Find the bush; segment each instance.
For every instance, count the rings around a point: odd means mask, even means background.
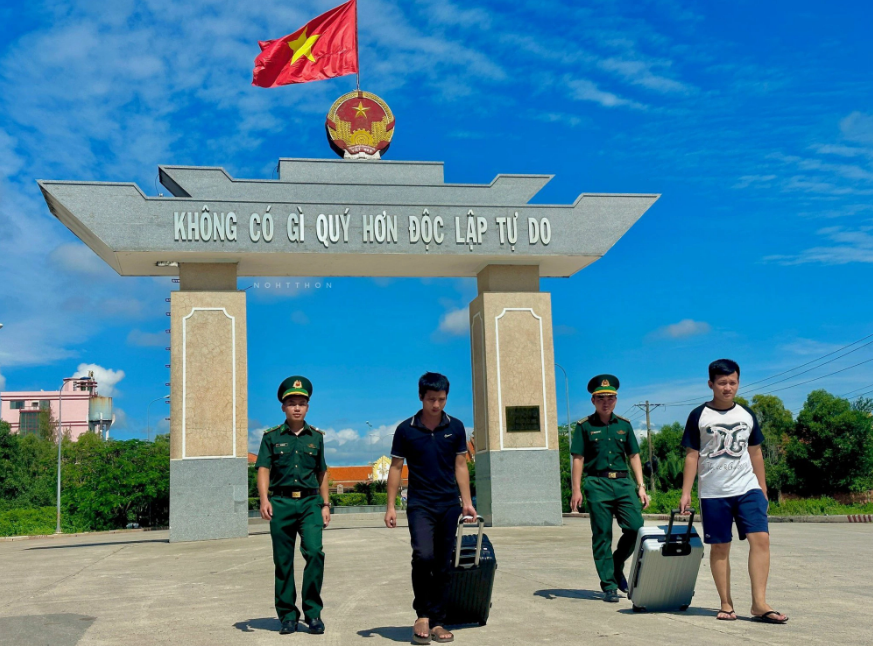
[[[674,509],[679,508],[681,493],[681,489],[670,489],[672,490],[662,491],[650,492],[651,503],[648,509],[644,510],[644,513],[659,514],[668,514]],[[700,503],[697,496],[697,492],[693,490],[691,504],[698,516],[700,515]]]
[[[248,510],[260,510],[260,499],[257,497],[248,497]]]
[[[331,506],[363,506],[368,504],[366,494],[358,493],[347,493],[342,494],[330,494]]]
[[[387,505],[387,493],[373,493],[373,500],[372,504],[377,505]],[[395,500],[395,506],[399,507],[401,504],[401,500],[399,496]]]
[[[57,519],[55,506],[26,509],[14,509],[0,514],[0,536],[46,535],[55,533]],[[69,533],[87,531],[87,528],[76,522],[74,518],[62,514],[62,532]]]
[[[865,514],[873,513],[873,503],[850,505],[843,505],[830,497],[793,500],[786,500],[781,503],[771,502],[769,509],[769,515],[774,516],[832,515]]]

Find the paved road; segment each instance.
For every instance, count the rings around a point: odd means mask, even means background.
[[[166,531],[0,542],[0,644],[58,646],[176,644],[196,645],[312,643],[321,646],[352,643],[376,646],[410,642],[412,614],[408,530],[379,528],[379,518],[336,518],[336,526],[326,532],[325,636],[280,636],[272,605],[272,561],[267,525],[252,523],[250,538],[169,545]],[[734,598],[741,620],[729,623],[714,620],[717,600],[705,558],[692,608],[681,614],[635,614],[626,600],[614,605],[602,603],[590,554],[590,532],[586,519],[566,519],[563,528],[489,528],[499,564],[489,625],[456,629],[456,643],[491,645],[554,643],[645,645],[675,643],[725,645],[738,643],[860,645],[873,643],[873,525],[772,525],[773,569],[770,602],[793,618],[786,626],[765,626],[747,620],[750,598],[745,568],[746,544],[734,543]]]

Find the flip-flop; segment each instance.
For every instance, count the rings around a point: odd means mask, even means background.
[[[730,610],[719,610],[717,614],[717,620],[728,621],[737,621],[737,616],[735,611],[733,608]],[[719,615],[728,615],[727,617],[723,617]]]
[[[431,643],[431,635],[429,627],[428,630],[428,634],[424,636],[417,634],[413,625],[412,643],[417,644],[426,645]]]
[[[438,635],[433,630],[431,633],[433,640],[437,643],[449,643],[454,641],[454,635],[449,631],[443,628],[445,632],[442,636]],[[437,628],[442,628],[441,626]]]
[[[777,619],[772,615],[780,615],[783,613],[773,610],[765,612],[761,615],[753,615],[753,618],[758,620],[764,623],[777,624],[786,624],[789,618],[787,616],[783,619]]]

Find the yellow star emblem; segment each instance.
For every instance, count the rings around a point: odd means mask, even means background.
[[[356,113],[356,117],[360,116],[366,118],[366,113],[371,107],[364,107],[361,100],[358,105],[355,107]]]
[[[313,46],[320,36],[320,34],[315,34],[311,36],[307,37],[305,28],[296,39],[288,42],[288,44],[293,53],[292,58],[289,64],[294,64],[300,57],[305,57],[312,62],[316,62],[311,52]]]

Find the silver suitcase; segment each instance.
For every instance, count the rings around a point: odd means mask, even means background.
[[[674,519],[680,512],[677,508],[671,512],[668,526],[642,527],[638,532],[630,575],[628,597],[633,604],[633,611],[686,610],[691,603],[704,550],[702,541],[693,526],[694,510],[691,511],[687,526],[674,527]]]

